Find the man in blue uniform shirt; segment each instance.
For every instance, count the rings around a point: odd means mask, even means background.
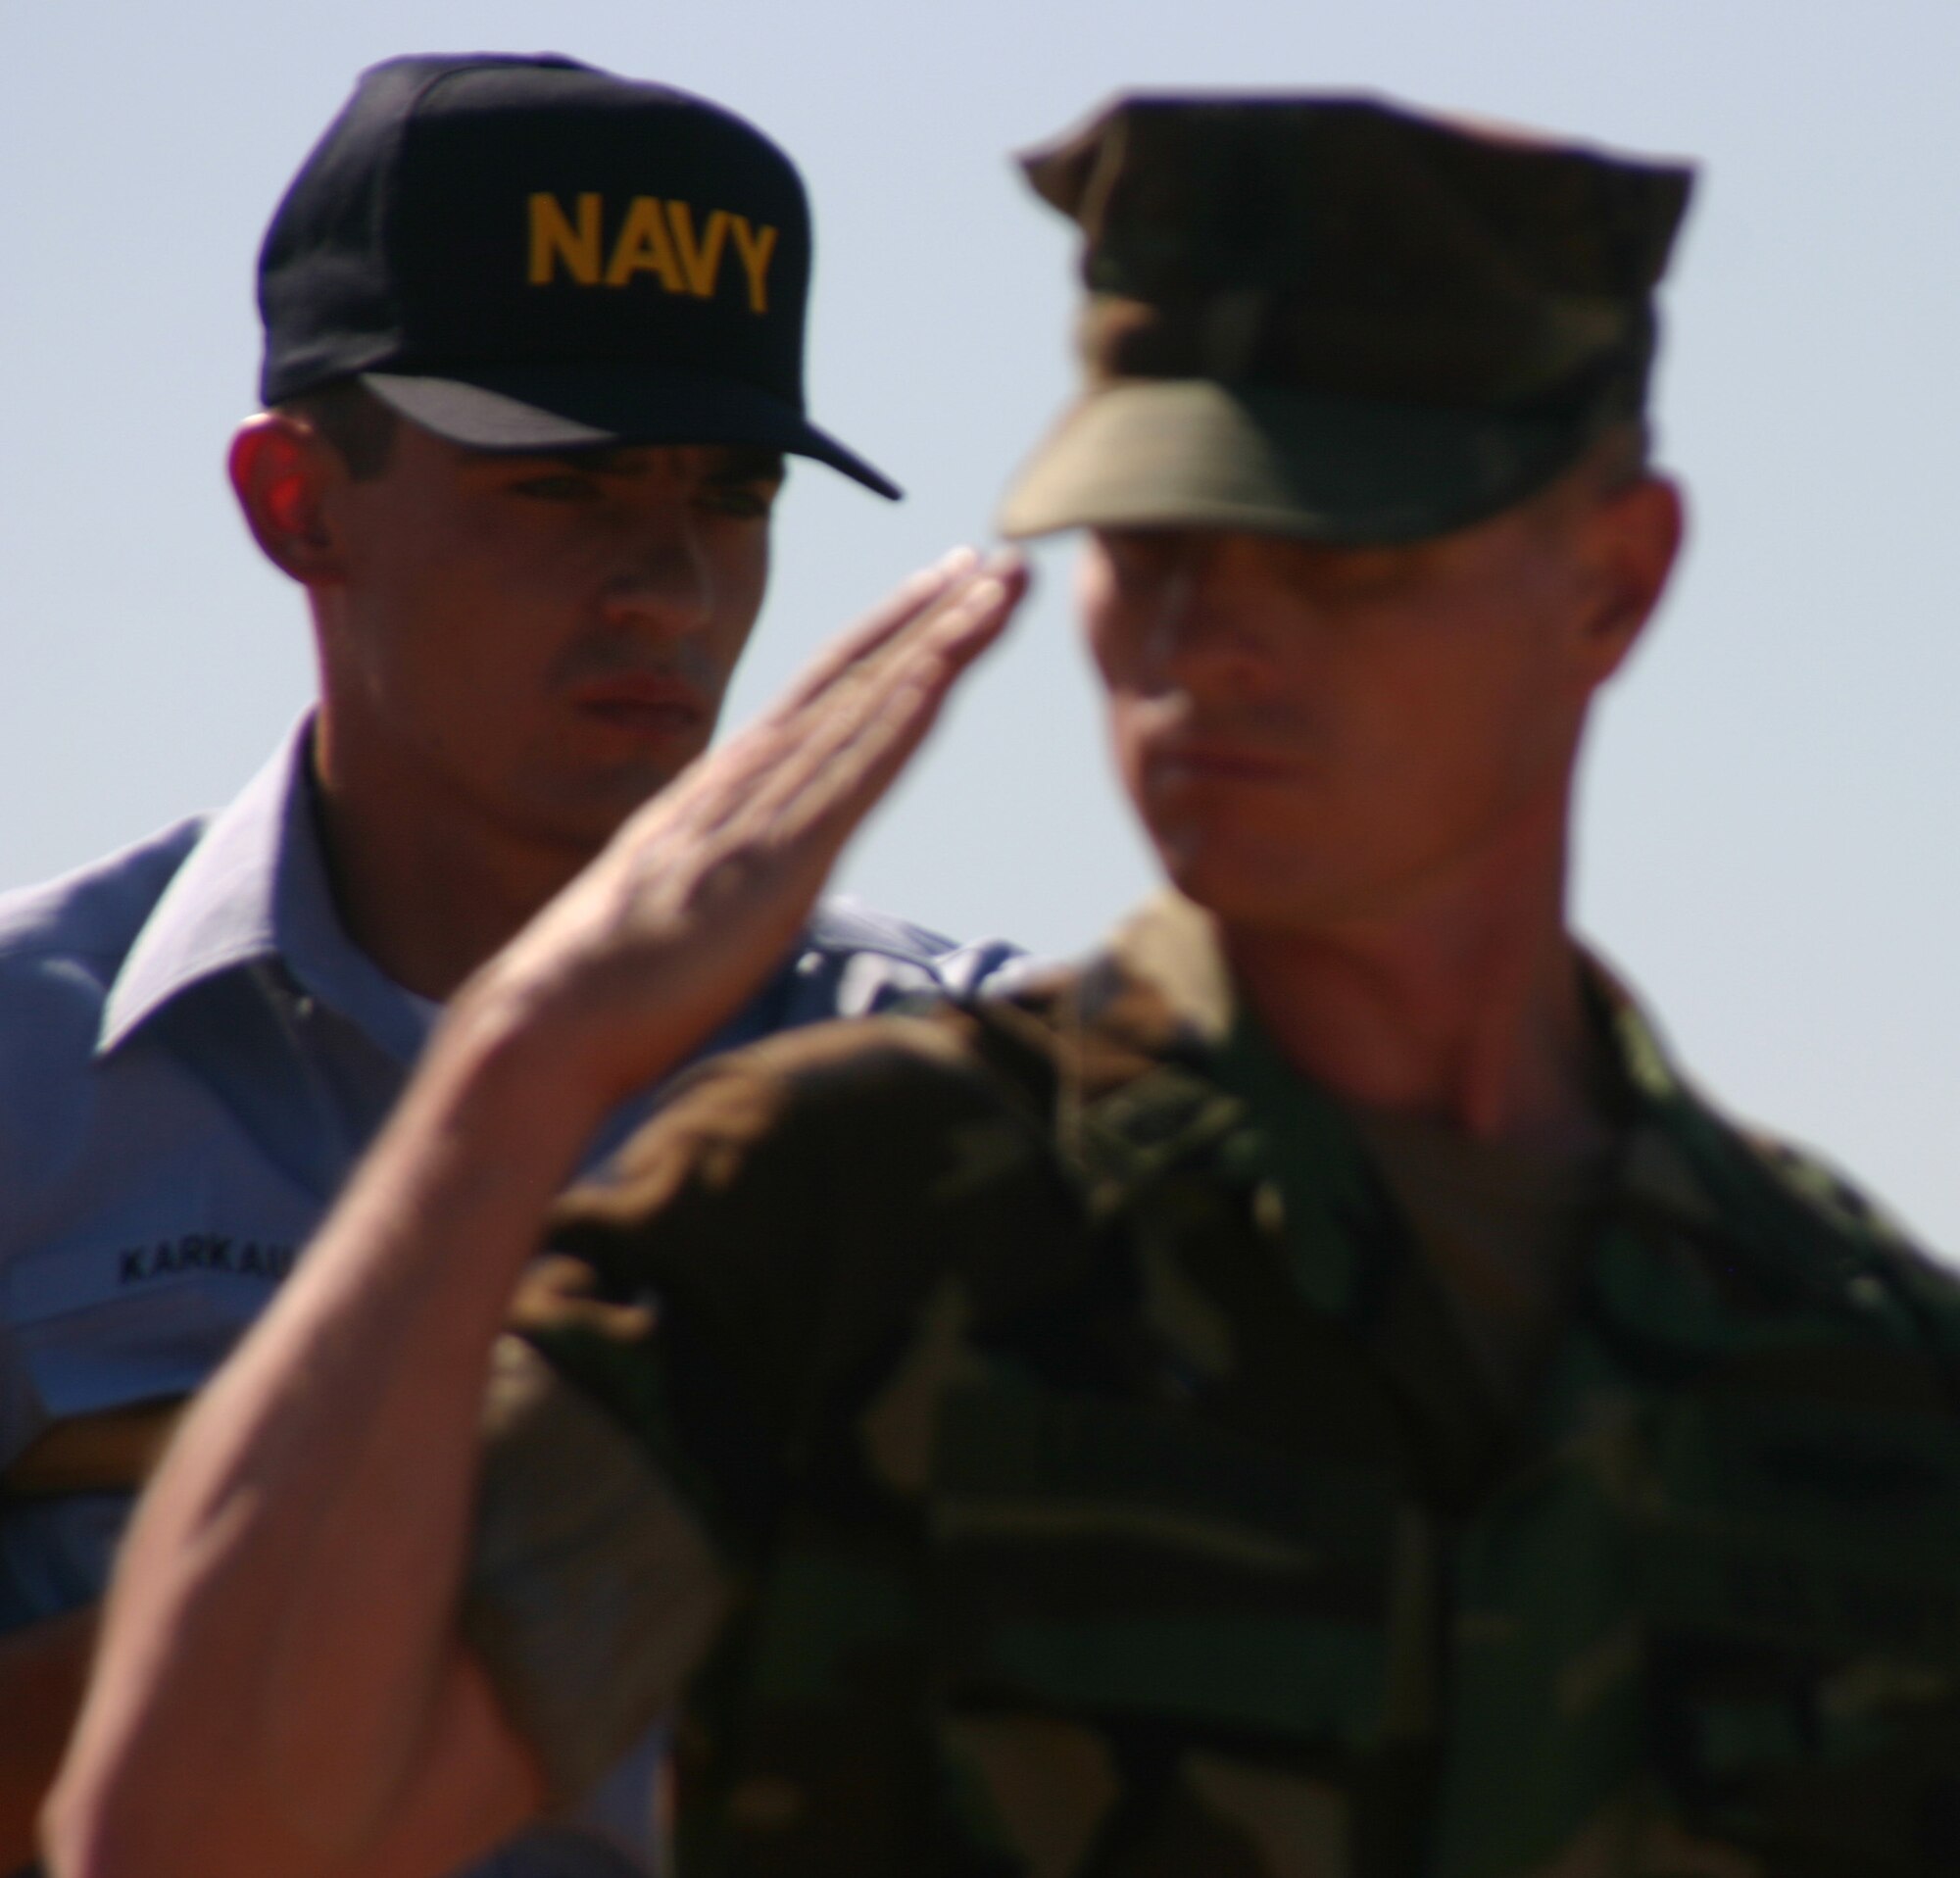
[[[321,678],[320,702],[234,804],[0,907],[0,1872],[28,1859],[32,1815],[77,1695],[98,1594],[130,1499],[172,1416],[263,1307],[394,1099],[446,999],[705,746],[764,591],[770,511],[788,453],[821,460],[886,497],[893,485],[804,416],[801,376],[810,225],[797,172],[759,132],[710,103],[555,59],[399,59],[368,73],[278,208],[261,258],[265,410],[238,432],[229,470],[246,519],[265,554],[307,590]],[[965,948],[846,903],[822,905],[760,994],[709,1047],[989,974],[1006,949]],[[601,1874],[649,1861],[647,1753],[624,1770],[588,1820],[500,1853],[500,1872]],[[957,558],[901,590],[882,617],[893,625],[970,597],[977,569]],[[1013,580],[984,585],[982,608],[1010,609]]]

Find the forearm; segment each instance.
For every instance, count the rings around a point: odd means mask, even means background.
[[[36,1853],[36,1819],[78,1711],[96,1633],[98,1610],[93,1606],[0,1637],[0,1873],[12,1873],[32,1862]]]
[[[423,1751],[454,1653],[453,1608],[467,1539],[485,1358],[545,1209],[573,1162],[595,1115],[564,1087],[545,1087],[520,1026],[470,1023],[451,1028],[286,1289],[189,1416],[131,1526],[111,1599],[102,1667],[55,1804],[56,1835],[69,1869],[165,1874],[179,1848],[196,1874],[338,1872],[369,1845]]]
[[[98,1630],[100,1607],[92,1605],[0,1636],[0,1874],[12,1873],[34,1861],[37,1818],[78,1714]],[[45,1498],[76,1494],[137,1491],[147,1479],[184,1406],[171,1399],[110,1409],[60,1420],[9,1463],[0,1479],[0,1517],[9,1502],[22,1508]]]
[[[1015,567],[983,573],[964,556],[909,586],[818,662],[776,708],[636,813],[601,856],[461,993],[401,1107],[283,1294],[205,1394],[173,1444],[123,1547],[95,1682],[50,1815],[59,1870],[75,1878],[340,1878],[383,1872],[407,1823],[422,1850],[535,1777],[455,1642],[455,1609],[468,1534],[487,1355],[547,1206],[608,1108],[665,1073],[755,991],[791,942],[840,847],[919,742],[957,673],[1000,632],[1025,582]]]

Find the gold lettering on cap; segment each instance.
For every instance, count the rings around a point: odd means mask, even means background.
[[[577,198],[577,225],[575,230],[553,193],[533,193],[529,198],[529,281],[533,284],[550,284],[557,261],[562,260],[573,280],[586,286],[598,283],[600,267],[602,199],[598,193],[581,193]]]
[[[669,237],[668,226],[660,198],[640,196],[631,201],[605,274],[607,286],[623,286],[635,273],[646,272],[657,273],[666,291],[677,294],[686,290]]]
[[[751,310],[760,315],[767,312],[767,272],[776,246],[778,231],[775,226],[766,224],[754,229],[745,217],[736,214],[731,220],[736,245],[748,281]]]
[[[644,195],[631,198],[602,272],[605,201],[597,191],[577,194],[575,222],[555,193],[537,192],[528,197],[529,222],[528,279],[533,285],[549,285],[563,273],[579,285],[622,287],[640,273],[656,274],[666,292],[711,300],[717,293],[721,266],[732,234],[746,282],[750,309],[760,316],[768,310],[768,275],[780,233],[773,224],[754,225],[743,216],[721,209],[711,210],[699,224],[693,204]]]
[[[681,200],[669,200],[665,205],[675,247],[690,293],[700,298],[712,298],[731,219],[727,211],[715,210],[709,215],[706,229],[697,243],[692,207]]]

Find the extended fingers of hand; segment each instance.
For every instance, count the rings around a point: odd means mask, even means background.
[[[806,689],[782,720],[787,727],[805,721],[827,728],[867,716],[890,693],[920,672],[943,670],[947,681],[999,633],[1026,586],[1026,571],[1016,557],[1003,557],[984,567],[977,564],[948,580],[939,593],[897,627],[862,647],[855,657],[832,664],[823,684]]]
[[[860,794],[843,832],[866,810],[924,733],[957,674],[1000,633],[1027,586],[1025,568],[1009,557],[981,569],[974,557],[955,556],[916,579],[914,594],[838,643],[774,709],[710,754],[634,817],[616,845],[628,850],[675,852],[691,844],[739,840],[797,805],[797,825],[837,811]]]
[[[1016,563],[969,582],[877,659],[865,663],[784,728],[778,759],[760,768],[741,807],[746,815],[774,819],[793,808],[792,825],[842,814],[850,825],[870,806],[928,729],[956,676],[1000,634],[1025,587],[1025,575]]]
[[[928,612],[973,580],[980,567],[980,558],[971,548],[956,548],[933,566],[912,575],[864,618],[832,641],[816,656],[767,713],[769,718],[791,716],[821,695],[840,678],[878,651]]]
[[[958,549],[906,582],[882,607],[827,647],[760,717],[697,763],[629,824],[628,841],[716,826],[752,792],[758,780],[779,767],[816,729],[828,735],[841,709],[874,695],[862,691],[866,677],[883,672],[887,659],[915,648],[920,633],[944,627],[978,579],[979,558],[969,549]]]

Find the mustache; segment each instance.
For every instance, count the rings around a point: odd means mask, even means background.
[[[1225,750],[1281,761],[1299,758],[1317,742],[1314,718],[1296,704],[1265,701],[1229,704],[1200,703],[1181,694],[1132,703],[1127,713],[1128,728],[1140,746],[1148,751]]]
[[[633,634],[619,633],[595,637],[574,643],[555,663],[550,676],[558,688],[569,688],[626,680],[671,682],[714,701],[720,697],[728,675],[701,645],[689,639],[651,647]]]

